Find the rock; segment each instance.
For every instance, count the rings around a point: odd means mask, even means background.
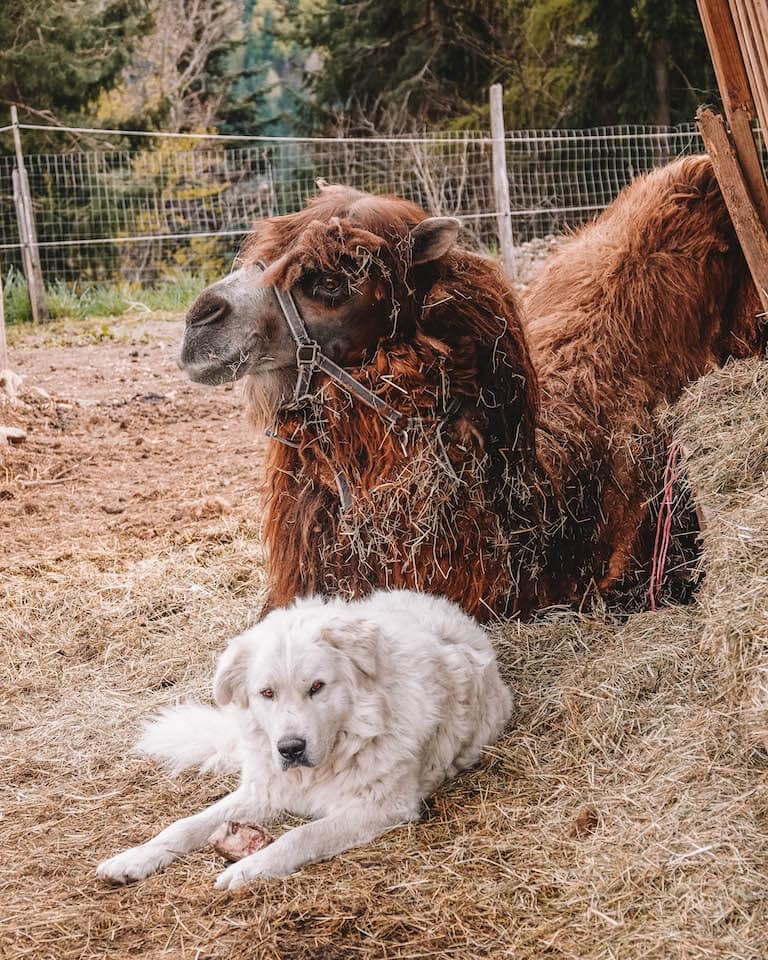
[[[550,235],[522,243],[515,247],[514,254],[514,260],[516,285],[523,288],[533,280],[544,262],[562,240],[562,237]]]
[[[262,849],[274,841],[273,837],[257,824],[243,823],[232,821],[227,821],[218,828],[209,838],[209,843],[217,853],[229,861],[233,862],[241,859]]]
[[[4,426],[0,426],[0,442],[5,442],[9,444],[20,444],[26,439],[27,435],[23,429],[16,427]]]
[[[198,500],[190,501],[180,504],[170,518],[174,520],[188,519],[195,520],[204,520],[227,514],[232,511],[232,503],[220,496],[209,496]]]
[[[0,389],[9,397],[12,402],[15,400],[24,378],[8,368],[0,370]]]
[[[166,394],[154,392],[150,392],[138,396],[138,399],[145,402],[158,403],[169,401],[173,401],[175,398],[175,392],[170,392]]]

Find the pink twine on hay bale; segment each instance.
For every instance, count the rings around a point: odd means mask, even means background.
[[[662,491],[662,499],[658,514],[649,591],[650,607],[652,611],[656,611],[658,597],[664,575],[671,536],[671,530],[673,514],[673,496],[674,484],[678,475],[677,464],[679,457],[680,445],[677,441],[669,445],[667,461],[665,467]]]

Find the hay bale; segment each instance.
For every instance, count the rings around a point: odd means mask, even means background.
[[[768,363],[756,359],[729,364],[691,387],[676,407],[676,434],[683,442],[685,466],[707,521],[703,529],[705,582],[698,598],[703,614],[701,644],[716,655],[723,671],[723,694],[739,711],[752,744],[768,750]]]

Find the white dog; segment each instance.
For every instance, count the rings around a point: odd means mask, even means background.
[[[218,877],[216,888],[237,888],[260,877],[285,876],[308,864],[365,843],[396,825],[420,818],[423,802],[447,779],[478,761],[483,747],[499,738],[512,712],[512,695],[501,679],[490,640],[477,623],[446,599],[408,591],[377,592],[365,600],[349,603],[312,598],[271,613],[264,621],[232,641],[219,662],[214,683],[215,700],[224,710],[193,704],[170,709],[147,727],[138,748],[177,771],[189,766],[242,772],[240,787],[203,812],[176,822],[151,840],[101,863],[98,876],[117,884],[146,877],[184,853],[203,846],[213,831],[227,820],[267,822],[287,812],[314,820],[287,832],[269,846],[233,864]]]

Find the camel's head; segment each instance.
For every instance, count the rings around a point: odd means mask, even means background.
[[[296,214],[266,220],[258,224],[243,253],[241,268],[205,289],[188,312],[179,363],[193,381],[216,385],[248,376],[251,381],[251,394],[268,417],[290,393],[296,380],[296,345],[273,288],[290,290],[310,336],[318,342],[326,356],[342,366],[352,367],[371,359],[381,338],[408,336],[433,273],[433,265],[454,243],[460,226],[456,219],[428,216],[416,206],[398,198],[373,196],[343,187],[325,185],[305,209]]]

